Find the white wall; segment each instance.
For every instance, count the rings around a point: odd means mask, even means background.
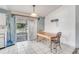
[[[79,48],[79,5],[77,5],[76,8],[76,48]]]
[[[55,33],[60,32],[62,32],[62,35],[61,42],[70,46],[75,47],[75,6],[73,5],[74,6],[70,5],[72,6],[67,5],[65,6],[66,5],[62,6],[54,11],[53,11],[49,14],[48,15],[47,17],[46,15],[45,22],[45,31],[52,33],[55,32]],[[50,21],[52,19],[59,19],[59,22],[57,23],[54,22],[54,23]]]

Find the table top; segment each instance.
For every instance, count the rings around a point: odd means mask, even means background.
[[[41,32],[37,33],[37,37],[38,36],[44,37],[50,39],[56,37],[56,33],[52,33],[44,32]]]

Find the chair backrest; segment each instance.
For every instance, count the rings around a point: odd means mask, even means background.
[[[56,36],[56,40],[53,42],[57,43],[60,43],[60,39],[62,34],[61,32],[58,32]]]
[[[57,35],[58,40],[59,40],[62,34],[62,32],[58,32]]]

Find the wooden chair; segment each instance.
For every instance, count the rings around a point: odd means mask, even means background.
[[[53,50],[54,49],[56,49],[56,53],[57,53],[57,49],[58,45],[62,50],[60,43],[61,34],[63,33],[59,32],[58,32],[55,39],[54,37],[52,40],[52,41],[54,44]],[[51,50],[52,52],[52,49]]]

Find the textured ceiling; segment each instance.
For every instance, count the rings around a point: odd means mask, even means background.
[[[45,16],[52,12],[53,11],[60,7],[60,5],[36,5],[35,10],[36,8],[36,13],[40,16]],[[33,8],[32,5],[9,5],[7,6],[9,10],[21,12],[28,13],[32,13],[33,10],[31,9]]]

